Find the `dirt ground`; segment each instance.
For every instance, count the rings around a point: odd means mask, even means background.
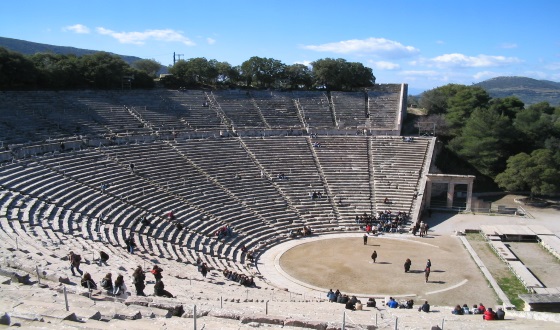
[[[497,304],[497,298],[494,292],[488,285],[482,274],[458,238],[448,235],[431,235],[427,238],[412,237],[402,238],[369,238],[367,246],[363,245],[362,237],[326,239],[302,244],[292,248],[285,252],[280,259],[280,265],[285,272],[299,280],[319,287],[337,289],[344,293],[354,293],[360,296],[410,296],[416,301],[429,300],[431,304],[451,306],[466,303],[470,305],[481,302],[491,306]],[[431,259],[432,265],[429,283],[425,283],[424,269],[428,258]],[[409,257],[412,261],[411,271],[405,274],[403,263]],[[375,264],[371,261],[371,253],[377,250],[378,258]]]

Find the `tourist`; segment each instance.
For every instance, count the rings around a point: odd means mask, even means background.
[[[408,258],[407,258],[404,264],[404,269],[405,273],[408,272],[409,272],[411,265],[411,260]]]
[[[399,305],[397,301],[395,301],[393,297],[390,297],[389,301],[385,304],[390,308],[398,308],[399,306]]]
[[[127,239],[125,239],[126,248],[129,253],[132,254],[134,253],[134,249],[136,245],[134,237],[132,233],[131,233]]]
[[[76,269],[81,276],[83,273],[83,271],[79,269],[81,262],[81,257],[79,254],[75,254],[72,250],[69,254],[68,258],[70,265],[70,269],[73,275],[73,276],[77,276],[75,273],[74,269]]]
[[[100,284],[101,284],[101,287],[109,293],[112,293],[113,291],[112,273],[107,273],[105,277],[102,280]]]
[[[161,297],[174,298],[174,296],[169,292],[164,289],[165,287],[163,281],[159,280],[154,286],[154,295],[157,296]]]
[[[463,304],[463,307],[462,305],[464,315],[468,315],[473,313],[469,310],[469,308],[467,304]]]
[[[426,267],[424,273],[425,271],[425,282],[428,283],[430,272],[430,267]]]
[[[462,307],[460,305],[456,305],[456,306],[452,312],[452,314],[457,315],[464,315],[464,311]]]
[[[136,293],[139,296],[145,296],[145,294],[143,291],[145,287],[145,275],[143,270],[141,266],[138,266],[135,270],[132,276],[133,276],[133,284],[135,285]]]
[[[106,252],[102,251],[100,251],[99,254],[99,266],[101,266],[103,262],[106,266],[108,266],[107,262],[109,258],[109,256]]]
[[[504,312],[503,308],[500,307],[496,312],[496,319],[499,320],[504,320],[505,316],[505,312]]]
[[[113,286],[113,294],[116,296],[124,296],[126,293],[126,289],[127,291],[126,284],[125,286],[123,275],[119,274],[116,279]]]
[[[486,309],[483,315],[483,320],[496,320],[497,317],[495,312],[491,309],[493,308],[489,308],[487,309]]]
[[[93,290],[97,289],[97,285],[96,284],[91,277],[91,275],[90,274],[86,272],[81,280],[81,285],[84,287],[90,289],[88,290]]]
[[[374,251],[371,256],[372,259],[375,264],[376,262],[377,256],[378,256],[376,251],[374,249]]]
[[[159,267],[156,265],[155,264],[150,272],[154,275],[154,277],[156,282],[161,281],[162,277],[163,277],[162,274],[163,269]]]
[[[327,294],[327,298],[329,299],[329,302],[336,302],[336,295],[332,290],[331,288]]]
[[[429,301],[425,301],[423,305],[418,309],[418,311],[422,311],[427,313],[430,312],[430,306],[428,302]]]
[[[368,238],[366,233],[364,233],[363,238],[363,244],[366,245],[367,245],[367,242]]]

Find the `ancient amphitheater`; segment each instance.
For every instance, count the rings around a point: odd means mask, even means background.
[[[467,241],[454,232],[479,228],[489,220],[474,215],[432,215],[427,237],[413,236],[408,230],[419,221],[426,204],[426,182],[434,155],[435,137],[402,137],[400,131],[406,112],[407,85],[379,85],[360,93],[172,90],[129,91],[66,91],[0,92],[0,247],[0,325],[27,328],[160,328],[233,329],[259,327],[334,329],[425,329],[434,326],[457,329],[500,328],[558,328],[551,314],[507,310],[506,321],[489,322],[476,315],[451,315],[452,306],[465,303],[512,307],[489,283]],[[105,273],[123,274],[130,293],[119,297],[80,286],[80,278],[71,275],[67,256],[71,250],[82,255],[82,270],[89,272],[98,284]],[[367,244],[363,244],[363,231],[355,216],[388,211],[408,214],[398,229],[369,236]],[[154,280],[148,272],[147,297],[137,296],[130,278],[137,265],[147,270],[155,264],[164,269],[163,280],[175,299],[152,296]],[[341,304],[327,302],[326,293],[332,287],[363,301],[375,296],[378,306],[350,312]],[[389,296],[415,300],[416,306],[429,299],[433,312],[420,314],[416,309],[390,309],[383,305]],[[223,276],[222,269],[254,277],[255,286],[244,286]],[[496,217],[494,224],[526,224],[527,217]],[[133,234],[138,248],[133,255],[125,251],[125,240]],[[425,283],[423,269],[428,257],[433,263],[430,281]],[[196,261],[205,263],[211,268],[206,278],[197,270]],[[309,237],[289,236],[306,226],[314,232]],[[111,256],[106,266],[95,262],[102,250]],[[233,234],[219,239],[215,234],[227,225]],[[410,272],[405,273],[401,266],[407,257],[414,261]],[[374,264],[369,256],[374,249],[380,255]],[[551,225],[552,235],[558,235],[560,229]]]

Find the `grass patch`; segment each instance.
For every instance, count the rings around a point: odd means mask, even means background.
[[[514,306],[519,310],[523,310],[524,306],[524,301],[517,296],[520,294],[524,294],[528,293],[523,285],[515,275],[511,274],[510,276],[501,277],[499,278],[495,278],[497,282],[500,287],[504,292]]]
[[[504,271],[493,267],[486,263],[485,265],[511,303],[519,310],[523,310],[524,306],[524,301],[519,298],[518,295],[528,293],[528,292],[520,280],[513,274],[511,270]],[[487,242],[486,238],[479,233],[470,233],[466,235],[468,241],[475,242],[482,242],[485,244],[476,244],[472,246],[476,249],[475,245],[479,245],[478,249],[482,248],[491,252],[491,253],[499,262],[505,266],[505,264]]]

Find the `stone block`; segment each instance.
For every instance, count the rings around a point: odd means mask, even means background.
[[[284,319],[279,317],[270,316],[264,315],[252,315],[250,316],[244,316],[240,318],[241,323],[245,324],[254,322],[259,323],[268,324],[279,325],[283,325],[284,323]]]
[[[284,326],[287,326],[305,328],[309,329],[326,330],[327,328],[327,323],[323,322],[315,321],[307,321],[301,320],[289,319],[284,321]]]

